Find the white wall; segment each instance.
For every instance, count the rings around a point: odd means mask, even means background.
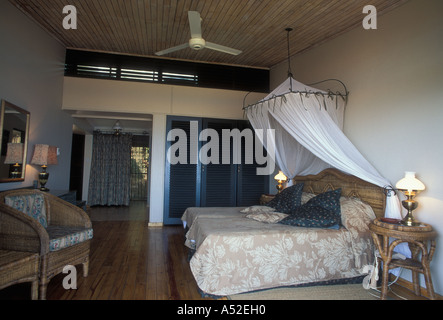
[[[124,112],[139,114],[164,114],[185,116],[208,117],[232,119],[243,119],[243,100],[247,92],[239,91],[215,89],[136,82],[69,77],[65,77],[64,84],[63,104],[62,108],[66,110]],[[264,94],[251,93],[247,96],[246,104],[254,102],[263,97]]]
[[[58,158],[58,165],[48,167],[50,177],[47,186],[51,189],[68,189],[72,138],[72,118],[61,110],[65,53],[64,47],[7,1],[0,1],[0,97],[30,112],[30,125],[28,151],[28,163],[31,159],[35,144],[47,144],[54,145],[60,148],[61,154]],[[26,170],[25,181],[21,183],[0,183],[0,190],[4,190],[32,185],[34,180],[38,180],[38,173],[41,169],[37,166],[27,164]]]
[[[443,0],[413,0],[389,13],[378,17],[378,30],[366,30],[360,27],[309,51],[293,57],[291,61],[291,67],[295,78],[305,84],[329,78],[338,78],[346,84],[350,92],[349,103],[346,110],[344,132],[368,160],[384,176],[394,184],[403,176],[405,171],[416,171],[418,177],[426,186],[426,190],[417,196],[419,207],[414,213],[419,220],[431,224],[437,231],[440,236],[443,232],[443,69],[443,25],[441,17],[443,10]],[[434,286],[437,293],[443,294],[443,242],[438,238],[437,251],[431,264]],[[286,78],[287,63],[283,63],[271,69],[271,86],[275,87]],[[404,272],[402,276],[411,282],[410,272]]]
[[[243,119],[243,99],[247,96],[245,103],[247,105],[257,101],[266,95],[252,92],[248,96],[247,92],[239,91],[203,88],[123,81],[65,77],[64,85],[63,106],[64,110],[89,111],[124,112],[136,114],[153,114],[152,128],[151,171],[149,204],[150,208],[149,223],[155,225],[163,222],[164,188],[166,125],[166,115],[172,115],[232,119]]]

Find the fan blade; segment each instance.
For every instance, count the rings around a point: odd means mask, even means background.
[[[202,38],[201,32],[202,34],[201,27],[201,18],[199,12],[195,11],[188,11],[188,17],[190,26],[191,34],[191,38]]]
[[[184,43],[186,44],[183,44],[173,47],[157,52],[154,54],[159,56],[164,55],[173,52],[181,50],[189,47],[189,43]]]
[[[206,41],[206,45],[205,48],[206,48],[222,52],[234,55],[238,55],[238,54],[242,53],[242,51],[224,46]]]

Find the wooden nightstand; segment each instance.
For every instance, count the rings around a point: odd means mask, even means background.
[[[380,254],[379,261],[383,263],[382,287],[381,292],[381,299],[386,299],[388,282],[389,270],[394,268],[401,267],[412,270],[414,289],[414,293],[420,296],[420,289],[418,273],[423,273],[425,278],[426,286],[429,296],[432,300],[436,299],[431,278],[430,265],[435,249],[436,243],[435,239],[437,234],[430,225],[423,223],[419,226],[414,226],[410,227],[399,224],[384,222],[377,218],[368,226],[376,246]],[[400,259],[392,259],[394,249],[398,244],[403,242],[407,242],[411,252],[411,257],[404,260]],[[389,238],[394,238],[390,244]],[[421,251],[421,260],[419,254]]]

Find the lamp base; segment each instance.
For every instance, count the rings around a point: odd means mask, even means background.
[[[407,215],[400,223],[405,226],[410,226],[410,227],[414,226],[418,226],[422,224],[421,223],[414,220],[415,219],[411,216]]]
[[[13,179],[16,179],[21,177],[20,167],[21,165],[17,163],[13,165],[13,171],[11,171],[9,177]]]
[[[403,200],[402,203],[403,207],[409,211],[400,223],[406,226],[419,226],[421,223],[415,220],[413,216],[412,211],[417,208],[418,204],[415,200],[412,199],[412,196],[408,196],[408,200]]]
[[[39,181],[41,186],[40,189],[42,191],[49,191],[49,189],[45,187],[45,186],[47,182],[50,174],[45,171],[39,173]]]

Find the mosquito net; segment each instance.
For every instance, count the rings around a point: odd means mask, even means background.
[[[258,135],[266,149],[275,151],[275,162],[287,177],[292,178],[297,175],[316,174],[328,167],[333,167],[347,173],[379,186],[386,187],[391,185],[362,155],[343,132],[343,126],[344,112],[347,100],[347,92],[343,94],[320,90],[303,84],[290,77],[279,86],[265,98],[252,105],[244,107],[245,113],[254,129],[274,129],[275,136],[271,139]],[[395,194],[391,193],[387,198],[386,217],[401,219],[399,200]]]

